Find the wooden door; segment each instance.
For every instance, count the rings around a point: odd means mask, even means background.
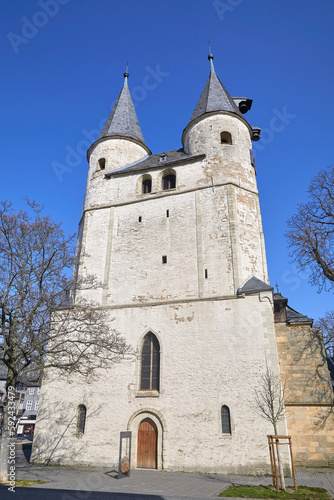
[[[138,430],[138,439],[137,462],[137,467],[144,468],[157,468],[157,429],[155,424],[151,419],[147,418],[140,423]]]

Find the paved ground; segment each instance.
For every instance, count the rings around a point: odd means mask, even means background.
[[[17,479],[30,479],[48,481],[45,484],[27,488],[17,488],[15,498],[6,487],[0,487],[0,496],[1,500],[12,498],[19,500],[89,500],[93,499],[126,500],[205,500],[213,498],[232,484],[246,485],[259,484],[271,484],[271,478],[231,475],[179,473],[144,470],[136,470],[131,472],[130,478],[117,479],[117,472],[106,468],[38,466],[29,464],[30,445],[17,448]],[[328,469],[297,469],[297,483],[310,486],[326,487],[334,499],[334,470]],[[292,479],[287,479],[287,484],[293,484]]]

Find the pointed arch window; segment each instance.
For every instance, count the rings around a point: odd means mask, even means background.
[[[85,430],[86,416],[86,406],[84,405],[80,405],[78,406],[77,425],[77,432],[83,434]]]
[[[221,413],[222,433],[225,434],[231,434],[231,428],[230,411],[228,407],[229,406],[223,405],[221,409]]]
[[[155,335],[150,331],[144,338],[144,340],[141,355],[141,367],[140,390],[143,391],[159,391],[160,381],[160,347],[159,342]]]

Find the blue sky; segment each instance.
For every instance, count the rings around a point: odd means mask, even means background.
[[[2,160],[1,167],[0,199],[12,200],[16,208],[23,208],[26,195],[42,204],[55,220],[63,222],[67,232],[75,232],[81,215],[87,172],[85,151],[96,136],[122,86],[125,67],[129,60],[129,85],[145,140],[153,153],[180,148],[182,131],[187,124],[209,74],[208,43],[210,38],[216,72],[232,96],[245,96],[253,99],[253,108],[246,116],[251,125],[263,128],[263,138],[256,146],[257,175],[271,284],[278,282],[281,292],[288,297],[290,306],[315,319],[332,308],[332,293],[319,293],[308,284],[308,276],[297,272],[294,264],[290,263],[285,239],[286,221],[296,210],[298,203],[305,201],[306,191],[312,177],[321,169],[333,164],[334,150],[332,114],[334,106],[333,75],[334,32],[333,28],[334,4],[332,0],[199,0],[58,0],[7,0],[0,3],[1,53],[1,101],[2,117],[0,128]]]

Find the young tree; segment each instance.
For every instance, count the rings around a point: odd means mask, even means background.
[[[279,421],[283,420],[285,416],[285,408],[283,390],[280,376],[273,373],[267,366],[266,369],[261,378],[261,382],[259,388],[254,389],[255,397],[254,409],[260,416],[269,421],[273,425],[274,431],[274,435],[278,435],[278,430],[277,426]],[[285,486],[283,466],[279,451],[279,447],[277,445],[277,456],[282,488],[285,491]]]
[[[8,462],[9,446],[14,419],[12,413],[12,401],[17,382],[27,376],[39,378],[46,368],[55,368],[64,373],[76,372],[86,376],[92,376],[97,369],[106,368],[132,352],[124,338],[110,328],[110,320],[107,315],[100,307],[78,298],[81,291],[101,286],[93,276],[72,278],[72,270],[75,263],[74,250],[74,235],[66,236],[60,224],[55,223],[50,217],[42,214],[42,208],[34,202],[28,202],[29,212],[25,211],[14,212],[9,202],[1,202],[0,210],[0,361],[7,369],[6,391],[7,395],[4,406],[3,430],[0,453],[0,481],[8,481]]]
[[[308,190],[309,196],[309,202],[298,205],[298,212],[287,221],[289,230],[286,234],[291,252],[291,256],[301,270],[305,270],[310,273],[310,283],[318,287],[318,291],[332,289],[334,285],[334,167],[332,166],[324,170],[320,171],[318,175],[312,179],[310,186]]]

